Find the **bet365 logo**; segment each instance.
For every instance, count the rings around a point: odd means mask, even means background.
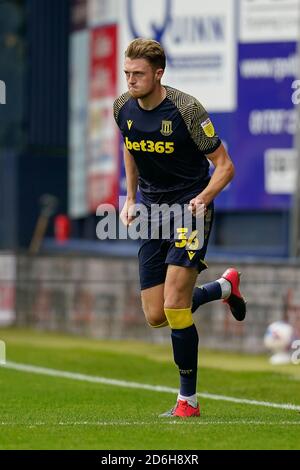
[[[6,104],[6,86],[4,81],[0,80],[0,104]]]
[[[162,141],[154,142],[151,140],[142,140],[138,142],[136,141],[130,141],[126,135],[125,142],[126,147],[130,152],[131,150],[138,151],[154,153],[153,152],[160,154],[170,154],[174,152],[174,142],[166,142]]]

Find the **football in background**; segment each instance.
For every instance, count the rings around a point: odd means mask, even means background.
[[[277,321],[270,324],[267,329],[264,336],[264,344],[267,349],[272,352],[272,356],[269,361],[273,364],[281,364],[290,362],[290,356],[289,352],[294,336],[293,327],[289,324],[283,321]]]

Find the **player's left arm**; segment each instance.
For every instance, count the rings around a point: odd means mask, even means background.
[[[213,152],[207,155],[207,157],[213,164],[215,168],[209,183],[202,192],[190,201],[190,209],[194,215],[201,213],[206,210],[206,208],[210,203],[224,188],[233,178],[235,172],[233,163],[228,154],[222,142],[219,147]]]

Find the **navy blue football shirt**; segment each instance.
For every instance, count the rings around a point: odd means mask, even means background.
[[[122,94],[114,103],[114,116],[117,124],[123,136],[125,146],[134,158],[139,174],[139,186],[141,194],[141,202],[147,205],[166,203],[170,204],[187,202],[201,192],[209,182],[209,165],[206,155],[212,153],[220,146],[221,142],[205,109],[197,99],[185,93],[165,85],[166,91],[166,98],[155,108],[151,110],[145,110],[140,107],[137,99],[133,98],[129,92]]]

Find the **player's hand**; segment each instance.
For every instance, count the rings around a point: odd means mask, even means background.
[[[189,202],[188,210],[191,212],[194,217],[200,217],[205,215],[207,211],[207,207],[206,204],[201,196],[202,195],[198,195]]]
[[[126,199],[126,201],[122,209],[120,214],[120,218],[123,223],[125,226],[129,226],[137,216],[136,213],[135,208],[135,204],[136,204],[135,200],[130,200]]]

